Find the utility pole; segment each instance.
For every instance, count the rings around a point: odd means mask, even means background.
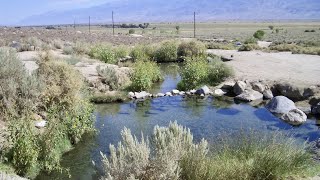
[[[112,10],[112,21],[113,33],[113,37],[114,35],[114,12]]]
[[[91,26],[90,28],[91,24],[91,19],[89,15],[89,33],[91,33]]]
[[[196,38],[196,12],[194,12],[194,38]]]
[[[76,26],[75,17],[74,20],[74,30],[76,30]]]

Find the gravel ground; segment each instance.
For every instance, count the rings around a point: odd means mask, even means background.
[[[315,55],[295,54],[288,52],[270,53],[258,51],[240,52],[233,50],[217,50],[213,49],[206,52],[222,56],[229,57],[233,55],[233,60],[226,63],[234,68],[236,77],[238,79],[258,80],[279,81],[286,81],[293,84],[305,86],[314,85],[320,85],[320,56]]]

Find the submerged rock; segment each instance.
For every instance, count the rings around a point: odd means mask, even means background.
[[[235,97],[235,99],[248,102],[259,100],[263,99],[263,95],[259,92],[254,90],[245,90],[243,93]]]
[[[293,109],[291,110],[287,113],[281,116],[281,119],[289,123],[294,125],[298,125],[303,123],[306,122],[307,118],[306,114],[300,110],[298,109]]]
[[[295,109],[296,109],[296,107],[293,101],[284,96],[277,96],[273,98],[272,99],[266,106],[267,109],[271,112],[280,114],[284,114],[289,112],[290,110]]]
[[[320,114],[320,101],[318,104],[312,107],[312,113],[315,114]]]

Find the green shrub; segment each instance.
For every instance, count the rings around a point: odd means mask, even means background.
[[[284,179],[290,177],[303,177],[306,171],[313,168],[315,164],[312,159],[310,154],[305,150],[306,146],[296,143],[296,141],[283,135],[276,133],[270,135],[266,135],[255,133],[240,133],[236,137],[224,138],[216,142],[213,147],[213,151],[209,151],[207,140],[202,140],[197,144],[193,142],[193,136],[188,129],[182,127],[174,123],[170,123],[168,128],[156,126],[150,139],[145,139],[143,135],[140,141],[126,128],[121,132],[122,142],[119,142],[117,147],[110,145],[110,158],[101,153],[105,174],[104,178],[117,180],[130,178],[133,179],[164,179],[207,180],[226,180],[233,179],[237,180],[254,179],[264,179],[268,180],[279,179]]]
[[[127,99],[127,95],[122,93],[116,94],[111,94],[100,93],[93,95],[90,99],[91,102],[99,104],[110,103],[118,102],[119,103],[125,102]]]
[[[135,32],[135,30],[134,29],[130,29],[129,32],[129,34],[134,34]]]
[[[78,56],[72,55],[71,57],[67,58],[64,59],[65,62],[70,65],[76,65],[77,63],[82,61],[82,58]]]
[[[206,46],[202,42],[196,41],[192,41],[190,42],[183,42],[178,46],[177,53],[178,57],[190,57],[204,55],[206,52]]]
[[[157,45],[155,44],[151,45],[137,45],[131,50],[130,55],[134,60],[134,61],[141,60],[153,60],[154,58],[155,52],[157,48]]]
[[[120,46],[114,47],[115,58],[117,59],[122,58],[123,58],[129,55],[129,48],[127,46],[121,45]]]
[[[172,41],[166,41],[165,43],[164,41],[156,51],[154,57],[154,59],[158,62],[172,62],[177,60],[177,54],[178,44],[176,42]]]
[[[118,61],[117,60],[113,51],[113,48],[109,45],[97,45],[93,47],[92,47],[89,53],[89,55],[93,58],[99,59],[100,60],[106,63],[113,64],[114,64]]]
[[[207,49],[216,49],[231,50],[236,49],[234,45],[230,43],[221,43],[214,42],[206,44]]]
[[[245,44],[243,45],[237,50],[242,51],[247,51],[258,50],[261,48],[256,44]]]
[[[262,30],[259,30],[255,32],[253,36],[253,37],[258,39],[261,40],[262,40],[265,34],[266,33]]]
[[[60,39],[57,39],[53,40],[53,46],[57,49],[62,49],[63,47],[63,41]]]
[[[190,90],[198,87],[207,83],[208,73],[208,63],[206,59],[201,57],[198,57],[194,59],[187,59],[185,64],[183,68],[182,67],[181,78],[182,79],[178,84],[178,89],[181,90]]]
[[[211,85],[217,85],[222,82],[226,79],[230,77],[234,76],[234,72],[232,68],[231,67],[226,65],[226,64],[219,60],[213,60],[213,61],[209,63],[208,68],[208,84]]]
[[[257,39],[253,37],[249,37],[251,38],[246,39],[244,43],[245,44],[257,44]]]
[[[132,83],[130,87],[133,91],[139,91],[146,90],[150,89],[153,83],[158,82],[162,80],[162,77],[159,66],[154,62],[148,61],[140,61],[142,60],[135,62],[134,66],[134,70],[133,74],[131,78]]]

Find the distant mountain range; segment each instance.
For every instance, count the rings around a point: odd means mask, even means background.
[[[275,20],[288,19],[320,19],[320,0],[113,0],[113,1],[97,6],[66,11],[54,11],[25,18],[20,23],[24,25],[66,24],[72,24],[74,20],[78,23],[86,23],[90,15],[93,23],[111,23],[111,12],[114,11],[115,20],[117,23],[122,22],[172,22],[187,21],[189,22],[193,20],[193,12],[197,12],[197,19],[200,21],[209,21],[230,19],[249,20],[260,20],[271,19]]]

